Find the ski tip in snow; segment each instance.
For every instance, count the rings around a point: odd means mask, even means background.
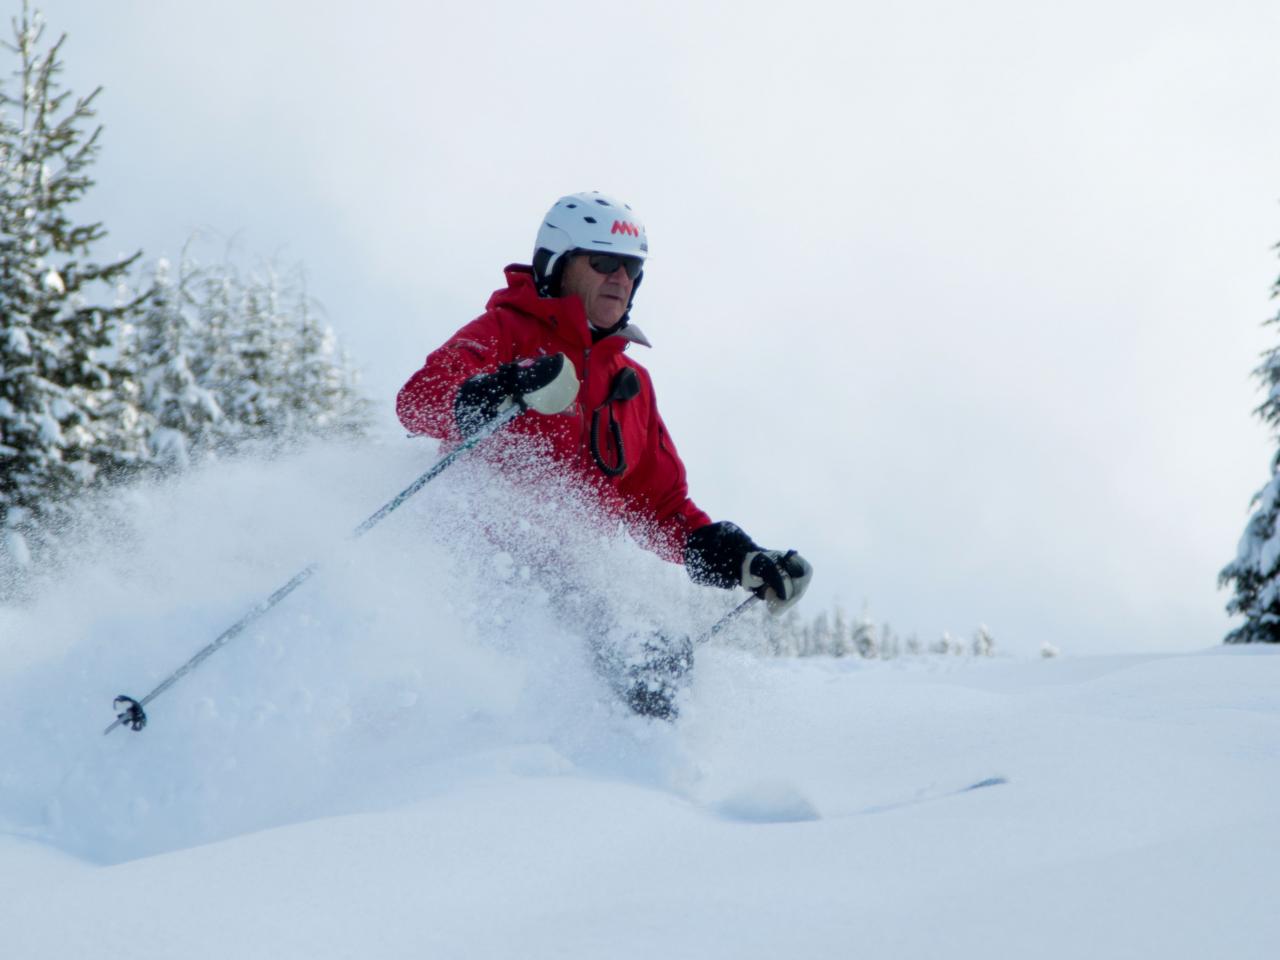
[[[876,814],[900,810],[940,800],[949,797],[955,797],[978,790],[1008,783],[1008,778],[1001,776],[991,776],[962,787],[943,790],[929,789],[920,791],[916,795],[893,802],[868,806],[856,812],[860,815]]]
[[[974,783],[964,788],[960,792],[967,792],[992,786],[1001,785],[1008,783],[1008,779],[1002,776],[992,776]]]

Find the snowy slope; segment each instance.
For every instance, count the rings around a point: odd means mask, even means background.
[[[240,465],[140,498],[140,539],[95,554],[31,610],[0,615],[0,692],[9,717],[0,733],[0,957],[551,957],[1138,957],[1273,956],[1280,922],[1257,893],[1275,885],[1280,848],[1273,803],[1280,787],[1280,659],[1268,649],[1050,660],[765,661],[723,646],[703,649],[684,717],[672,728],[618,712],[581,653],[581,638],[516,556],[492,546],[530,532],[590,560],[575,575],[618,596],[613,615],[643,621],[655,590],[669,599],[662,614],[691,631],[726,608],[729,597],[696,589],[625,542],[592,534],[581,544],[539,504],[521,503],[517,526],[499,531],[491,512],[513,494],[479,470],[461,471],[358,545],[342,546],[342,533],[413,475],[426,453],[320,451],[267,466]],[[101,736],[115,693],[144,691],[300,565],[322,554],[330,560],[316,581],[153,705],[147,731]],[[961,793],[963,787],[993,776],[1008,782]]]

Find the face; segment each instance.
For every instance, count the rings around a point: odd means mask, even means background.
[[[596,328],[606,329],[618,323],[626,312],[634,284],[622,265],[606,276],[598,272],[588,263],[588,254],[574,254],[565,266],[561,284],[562,296],[577,295],[583,304],[589,323]]]

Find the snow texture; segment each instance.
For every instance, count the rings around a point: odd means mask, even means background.
[[[702,648],[676,724],[639,719],[621,707],[595,669],[589,641],[615,629],[696,634],[731,606],[735,596],[694,586],[557,490],[553,476],[523,492],[478,458],[461,462],[358,542],[345,535],[432,461],[430,444],[320,448],[265,464],[238,462],[198,470],[135,499],[134,535],[96,552],[30,607],[0,611],[0,902],[0,956],[22,958],[124,955],[132,958],[545,957],[1272,957],[1280,919],[1253,891],[1268,889],[1280,861],[1274,802],[1280,787],[1280,658],[1270,648],[1215,648],[1200,654],[1035,659],[913,657],[890,661],[760,658],[738,648],[733,633]],[[313,580],[152,704],[148,729],[102,736],[116,694],[140,696],[258,600],[314,559],[322,564]]]

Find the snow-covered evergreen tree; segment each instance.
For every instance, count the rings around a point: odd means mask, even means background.
[[[147,409],[162,426],[154,448],[174,466],[209,456],[249,452],[272,453],[288,445],[316,437],[361,436],[368,428],[368,403],[358,390],[356,374],[302,285],[267,264],[247,276],[229,257],[212,266],[200,266],[185,254],[176,282],[161,268],[154,277],[133,353],[142,370]]]
[[[980,625],[975,632],[972,641],[972,654],[977,657],[989,657],[994,655],[995,649],[995,639],[986,625]]]
[[[819,611],[806,620],[794,607],[779,617],[761,611],[755,627],[730,630],[722,641],[757,654],[778,657],[850,657],[889,660],[902,656],[919,656],[924,655],[989,657],[994,655],[995,641],[986,626],[976,628],[971,642],[967,645],[948,632],[926,649],[914,634],[902,641],[889,624],[875,624],[865,613],[851,624],[842,608],[837,605],[832,611]]]
[[[883,659],[894,659],[902,654],[902,644],[898,636],[888,624],[883,624],[879,632],[879,641],[876,648],[876,652],[870,655],[877,655]]]
[[[97,152],[100,127],[86,131],[99,90],[75,101],[59,87],[60,50],[66,36],[42,51],[43,21],[24,6],[8,48],[18,56],[14,81],[0,81],[0,369],[0,523],[9,566],[25,564],[47,544],[70,515],[70,501],[99,478],[127,472],[145,460],[144,424],[136,405],[136,385],[120,365],[114,341],[120,320],[131,310],[131,304],[95,302],[123,277],[133,258],[100,265],[91,259],[91,247],[106,234],[102,225],[75,222],[71,209],[93,183],[87,172]]]
[[[1280,450],[1272,460],[1272,478],[1252,499],[1252,512],[1238,546],[1237,557],[1220,572],[1220,585],[1234,584],[1234,595],[1227,604],[1228,613],[1244,615],[1245,621],[1225,637],[1227,643],[1280,642],[1280,531],[1277,527],[1277,519],[1280,514]],[[1254,372],[1267,391],[1266,399],[1256,412],[1280,439],[1280,345],[1268,351]],[[1280,277],[1272,288],[1272,298],[1280,296]],[[1280,325],[1280,312],[1266,323]]]
[[[307,295],[304,285],[296,291],[293,318],[296,328],[296,347],[288,396],[294,422],[302,433],[313,436],[359,436],[367,431],[369,423],[369,403],[358,389],[358,378],[350,359],[339,347],[333,329],[323,321],[316,306]]]
[[[845,657],[854,652],[854,648],[851,637],[847,617],[842,608],[838,606],[834,610],[832,629],[830,641],[829,654],[835,657]]]
[[[346,356],[339,351],[333,332],[320,318],[301,281],[285,279],[272,265],[263,266],[246,281],[228,264],[210,276],[208,315],[213,336],[207,349],[222,358],[210,385],[216,390],[226,421],[226,437],[232,447],[250,443],[276,450],[283,445],[319,436],[359,436],[367,430],[367,403],[357,390],[355,374]]]
[[[875,626],[864,614],[854,626],[851,642],[857,655],[865,659],[872,659],[880,656],[880,645],[877,640]]]
[[[275,272],[269,269],[265,277],[255,277],[234,287],[235,308],[231,315],[231,328],[224,331],[224,340],[212,347],[230,355],[220,380],[220,401],[228,420],[237,427],[241,442],[255,440],[270,441],[292,432],[285,397],[289,388],[289,360],[294,348],[281,303],[281,293]]]
[[[802,656],[826,655],[831,648],[832,632],[831,622],[825,611],[819,613],[805,633],[806,641],[801,648],[800,652]]]
[[[194,370],[199,384],[211,392],[222,414],[219,420],[211,427],[209,449],[221,451],[233,451],[243,439],[244,428],[232,413],[239,414],[239,404],[230,409],[226,405],[228,398],[239,399],[239,385],[246,375],[241,368],[239,351],[232,346],[240,334],[240,281],[235,269],[227,262],[217,269],[196,268],[190,282],[194,292],[198,346]]]
[[[935,654],[944,656],[953,655],[959,655],[963,652],[963,648],[961,644],[956,638],[951,635],[949,631],[944,630],[942,636],[930,647],[930,651]]]
[[[162,258],[154,266],[149,289],[126,350],[127,363],[134,369],[139,384],[141,405],[150,416],[148,441],[154,462],[163,469],[183,468],[214,446],[216,428],[223,418],[215,393],[201,382],[208,365],[202,351],[206,346],[190,285],[193,281],[192,264],[184,257],[175,279],[170,263]]]

